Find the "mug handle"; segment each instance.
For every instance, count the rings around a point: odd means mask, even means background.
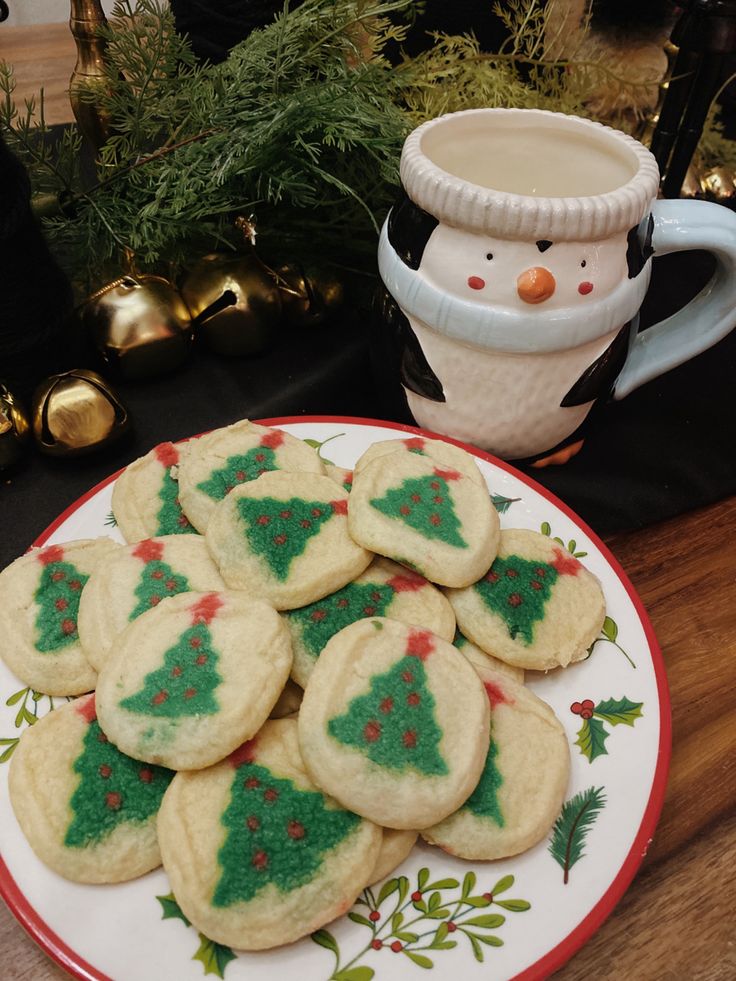
[[[690,359],[715,344],[728,334],[736,324],[736,213],[718,204],[699,201],[657,200],[651,209],[654,222],[652,241],[655,257],[679,251],[704,250],[711,252],[716,260],[716,268],[713,276],[700,293],[680,310],[636,336],[623,369],[615,385],[613,396],[618,401],[643,384]]]

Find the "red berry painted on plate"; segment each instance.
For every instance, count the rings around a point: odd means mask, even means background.
[[[383,945],[382,941],[377,939],[376,939],[372,941],[371,945],[374,950],[378,950],[382,949]]]
[[[400,952],[404,948],[400,941],[394,941],[391,945],[391,950],[396,953]]]
[[[448,920],[447,925],[448,932],[454,932],[457,930],[457,926],[453,921],[449,921]]]
[[[368,917],[372,922],[378,922],[382,916],[378,910],[372,910]]]
[[[580,715],[583,707],[581,703],[576,701],[577,702],[572,703],[570,707],[570,711],[574,714]]]
[[[418,890],[416,891],[415,891],[411,894],[411,898],[413,902],[417,902],[421,901],[422,897],[422,892]]]

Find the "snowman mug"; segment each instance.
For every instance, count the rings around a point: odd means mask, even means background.
[[[628,135],[587,119],[542,110],[479,109],[447,114],[419,126],[405,141],[400,164],[402,191],[381,232],[378,257],[381,277],[388,292],[381,313],[411,414],[420,426],[466,441],[507,459],[540,458],[579,440],[591,408],[599,399],[620,399],[644,383],[714,345],[736,325],[736,215],[719,205],[696,201],[656,200],[660,176],[652,153]],[[701,248],[714,253],[717,268],[709,284],[683,309],[638,335],[638,312],[650,283],[651,256]]]

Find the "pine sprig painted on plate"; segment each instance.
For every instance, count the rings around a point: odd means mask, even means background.
[[[563,883],[568,884],[570,871],[573,867],[585,854],[583,850],[588,833],[606,802],[604,787],[592,787],[577,794],[563,804],[562,810],[554,825],[548,851],[563,870]]]
[[[199,946],[192,956],[192,960],[199,960],[203,966],[203,973],[207,975],[211,974],[224,979],[225,970],[230,962],[237,959],[237,956],[230,947],[212,941],[203,934],[198,931]],[[173,893],[156,897],[162,908],[162,919],[180,919],[187,927],[191,927],[190,921],[183,913],[176,900]]]
[[[394,877],[384,882],[376,895],[371,887],[365,889],[348,918],[371,931],[366,944],[351,958],[344,962],[337,940],[329,931],[322,929],[312,934],[312,941],[332,952],[335,960],[331,981],[369,981],[375,974],[374,968],[357,964],[368,956],[395,954],[403,956],[417,966],[427,969],[434,967],[434,961],[428,954],[455,948],[463,938],[470,946],[476,961],[483,962],[487,947],[501,947],[505,942],[496,934],[506,921],[505,913],[520,913],[531,909],[530,903],[522,899],[497,899],[514,885],[514,876],[508,875],[500,879],[488,890],[476,892],[477,875],[469,870],[461,881],[449,877],[432,881],[429,868],[421,868],[413,890],[407,876]],[[494,906],[505,912],[478,912]],[[362,906],[366,912],[357,912]]]
[[[505,514],[513,503],[519,502],[520,498],[512,498],[497,494],[491,493],[491,499],[495,509],[500,514]]]

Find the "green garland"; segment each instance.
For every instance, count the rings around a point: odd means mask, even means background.
[[[311,257],[372,273],[378,231],[396,191],[401,144],[412,127],[440,113],[477,106],[515,105],[586,114],[585,96],[606,70],[602,65],[544,60],[545,10],[538,0],[509,0],[492,8],[505,22],[510,40],[497,54],[484,54],[473,37],[434,36],[428,50],[393,67],[383,55],[389,42],[402,43],[414,4],[408,0],[308,0],[293,11],[286,7],[270,26],[255,31],[216,66],[198,64],[187,41],[175,32],[171,12],[160,0],[120,0],[104,33],[107,43],[106,78],[90,93],[113,123],[113,133],[98,155],[96,184],[84,183],[79,168],[82,139],[73,125],[52,149],[41,103],[31,99],[22,112],[13,101],[14,77],[10,66],[0,62],[0,126],[30,172],[35,198],[51,247],[83,290],[95,285],[131,251],[143,269],[164,261],[174,268],[212,248],[237,248],[236,215],[256,216],[260,249],[283,258]]]

